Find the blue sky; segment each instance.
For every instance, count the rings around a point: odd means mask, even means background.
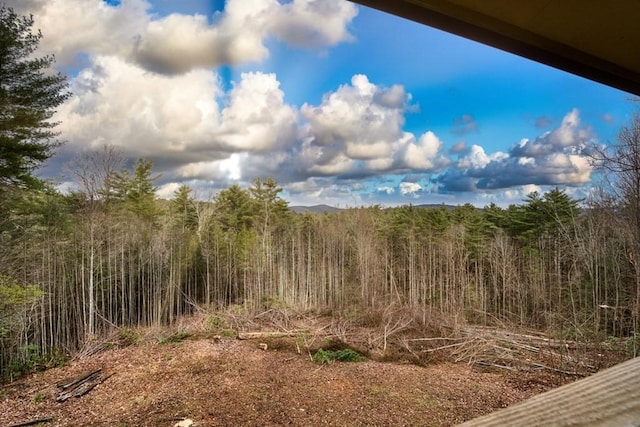
[[[627,93],[434,29],[341,0],[120,0],[3,0],[20,13],[32,13],[44,35],[40,51],[56,54],[58,68],[69,75],[73,96],[56,114],[66,144],[41,172],[58,181],[63,189],[74,185],[64,166],[80,153],[114,145],[128,158],[148,157],[162,176],[157,183],[159,196],[170,197],[180,184],[187,184],[204,200],[235,182],[246,187],[255,177],[275,177],[291,204],[329,204],[342,206],[438,203],[508,204],[520,202],[529,191],[544,191],[557,186],[580,198],[588,196],[598,179],[582,152],[587,145],[611,143],[637,106]]]

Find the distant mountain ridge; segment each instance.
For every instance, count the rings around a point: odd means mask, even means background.
[[[349,208],[339,208],[324,204],[318,204],[320,205],[304,206],[297,205],[295,206],[290,206],[289,209],[294,212],[302,214],[303,213],[334,213],[344,211]],[[443,207],[448,210],[452,210],[458,207],[454,205],[440,204],[421,204],[419,205],[411,205],[415,208],[435,209]],[[393,207],[381,207],[385,209],[395,208]]]
[[[345,209],[335,207],[323,204],[318,205],[308,206],[290,206],[289,209],[290,210],[297,213],[332,213],[339,212],[345,210]]]

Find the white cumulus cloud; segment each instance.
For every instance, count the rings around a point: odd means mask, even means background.
[[[542,186],[559,185],[578,186],[589,182],[593,169],[587,157],[582,153],[587,143],[593,139],[592,131],[581,124],[578,110],[574,109],[565,115],[559,127],[532,140],[525,138],[511,148],[508,153],[498,152],[488,156],[482,147],[474,145],[470,149],[468,154],[457,162],[456,169],[450,169],[437,178],[439,187],[449,191],[470,191],[503,189],[531,185]]]
[[[71,146],[97,147],[107,144],[118,146],[135,155],[146,156],[170,152],[177,156],[199,156],[187,150],[195,145],[202,145],[209,142],[218,125],[220,114],[215,98],[222,94],[216,75],[205,70],[197,70],[181,76],[170,77],[147,73],[142,69],[113,56],[101,56],[96,58],[92,66],[84,70],[72,81],[73,98],[59,108],[56,119],[61,121],[60,129]],[[209,148],[217,149],[215,144]]]
[[[366,75],[354,75],[350,85],[340,86],[337,91],[324,96],[322,104],[317,106],[304,104],[301,109],[302,115],[310,125],[310,132],[316,145],[323,146],[343,145],[345,154],[353,159],[364,160],[391,156],[393,143],[401,137],[407,98],[394,93],[405,90],[397,88],[388,89],[371,84]],[[395,99],[395,103],[380,102],[387,98],[386,91],[394,92],[391,98]]]
[[[321,47],[332,46],[345,41],[352,41],[353,37],[348,30],[348,24],[356,17],[358,10],[353,3],[342,0],[296,0],[292,2],[284,4],[279,7],[269,27],[270,30],[274,35],[292,45],[307,47]]]
[[[257,152],[263,152],[292,145],[297,137],[297,111],[284,103],[284,95],[275,74],[255,73],[242,73],[241,81],[230,91],[228,105],[222,113],[221,139],[234,150],[239,150]]]
[[[63,67],[76,66],[81,57],[105,54],[126,57],[135,40],[151,21],[148,10],[151,6],[144,0],[123,0],[119,6],[112,6],[101,0],[42,0],[38,1],[4,0],[6,4],[22,14],[34,14],[34,29],[40,29],[44,35],[39,46],[41,52],[55,54],[57,64]]]
[[[55,54],[59,65],[63,67],[76,66],[83,57],[98,55],[115,55],[129,60],[148,70],[165,74],[182,74],[197,68],[211,69],[226,64],[234,65],[265,60],[270,55],[265,41],[272,36],[292,45],[313,48],[325,48],[354,39],[347,28],[357,13],[356,5],[343,0],[296,0],[284,3],[273,0],[227,0],[224,11],[212,16],[174,14],[162,17],[154,16],[151,4],[144,0],[124,0],[118,5],[110,5],[102,0],[5,0],[6,4],[23,14],[36,13],[35,27],[41,29],[45,35],[40,47],[43,52]]]
[[[307,122],[305,129],[306,137],[299,156],[302,161],[314,163],[308,168],[311,172],[364,174],[384,171],[388,172],[400,167],[406,167],[402,153],[412,149],[410,160],[428,168],[433,152],[440,147],[427,136],[415,143],[413,135],[403,131],[406,110],[409,106],[410,98],[402,86],[383,87],[370,82],[366,75],[353,75],[350,85],[342,85],[334,92],[325,94],[320,105],[304,104],[301,108],[301,115]]]
[[[426,131],[419,139],[416,143],[408,142],[405,146],[403,159],[404,163],[408,168],[416,170],[431,171],[448,163],[448,159],[440,155],[443,147],[442,141],[431,131]]]
[[[401,182],[399,185],[400,193],[404,196],[416,196],[416,193],[420,192],[423,188],[420,184],[412,182]]]
[[[251,163],[248,154],[276,156],[279,150],[286,150],[297,142],[297,110],[284,103],[284,95],[274,74],[246,73],[226,95],[222,89],[216,74],[203,70],[195,70],[183,75],[169,76],[145,72],[143,69],[112,56],[99,56],[91,68],[86,69],[72,80],[73,97],[59,109],[55,119],[60,121],[60,130],[68,142],[63,149],[69,153],[85,149],[96,149],[106,144],[116,146],[129,158],[143,157],[151,160],[167,180],[171,178],[219,180],[224,179],[234,180],[244,176],[243,169],[245,162]]]

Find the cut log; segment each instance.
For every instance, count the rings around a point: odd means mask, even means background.
[[[299,330],[298,331],[280,332],[282,331],[262,332],[239,332],[237,336],[238,339],[243,340],[259,339],[272,338],[295,337],[308,332],[309,331]]]
[[[56,385],[63,390],[73,387],[80,383],[88,381],[93,378],[94,378],[100,373],[102,369],[100,367],[99,369],[85,373],[77,377],[58,384]]]
[[[61,403],[72,397],[80,397],[86,394],[98,385],[105,381],[112,375],[101,377],[101,368],[86,375],[84,375],[69,382],[59,385],[62,390],[59,394],[56,400]]]

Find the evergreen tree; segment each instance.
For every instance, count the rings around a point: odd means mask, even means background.
[[[251,195],[256,218],[256,224],[261,234],[266,235],[271,227],[288,215],[288,203],[279,197],[279,194],[282,190],[273,178],[269,178],[265,180],[258,178],[253,181],[253,186],[249,188],[249,194]]]
[[[254,224],[254,206],[249,193],[235,184],[226,189],[219,192],[215,199],[217,218],[224,231],[231,231],[238,232],[247,230]]]
[[[187,229],[196,229],[198,222],[198,220],[195,202],[191,195],[192,189],[185,185],[181,185],[174,193],[174,197],[171,201],[171,206],[173,214],[177,224]]]
[[[126,169],[114,174],[113,187],[115,191],[115,199],[123,203],[125,208],[136,214],[141,218],[148,220],[154,220],[159,212],[156,204],[155,195],[156,188],[153,186],[153,182],[159,178],[159,175],[152,176],[151,171],[153,164],[152,162],[144,159],[138,159],[133,173]]]
[[[57,134],[53,129],[57,123],[49,121],[58,106],[68,98],[66,78],[60,74],[52,74],[49,70],[55,61],[51,55],[34,59],[33,55],[42,36],[40,32],[32,33],[33,18],[20,16],[11,9],[0,5],[0,191],[4,192],[7,186],[31,187],[42,187],[42,182],[33,175],[33,171],[53,154],[53,149],[60,143],[56,140]]]
[[[482,212],[485,218],[489,224],[488,226],[492,231],[496,231],[502,229],[504,230],[507,226],[507,216],[505,210],[492,202],[489,206],[485,206]]]

